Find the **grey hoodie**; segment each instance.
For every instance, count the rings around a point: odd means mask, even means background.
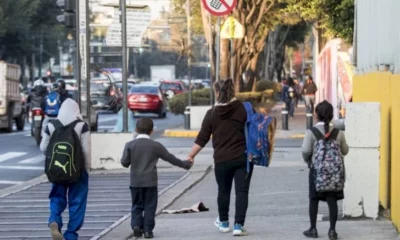
[[[91,162],[91,154],[90,133],[89,129],[88,124],[83,121],[75,125],[75,130],[79,137],[81,141],[82,149],[84,156],[85,164],[85,168],[88,172],[90,170]],[[78,104],[73,100],[68,98],[62,103],[57,119],[65,126],[71,123],[77,119],[83,119],[80,113]],[[40,145],[40,148],[43,153],[45,153],[51,137],[55,129],[52,123],[49,123],[46,128]]]

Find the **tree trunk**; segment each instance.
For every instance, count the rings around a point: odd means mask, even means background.
[[[207,43],[210,49],[209,52],[209,56],[211,68],[211,72],[210,76],[211,84],[213,84],[215,77],[215,70],[216,70],[215,66],[216,54],[214,46],[215,46],[215,34],[213,30],[212,32],[212,20],[210,14],[206,12],[203,6],[203,3],[201,3],[201,8],[202,20],[204,28],[204,32]]]
[[[230,76],[230,51],[229,46],[230,48],[229,40],[227,39],[221,39],[220,42],[220,78],[221,80],[225,80],[229,78]]]

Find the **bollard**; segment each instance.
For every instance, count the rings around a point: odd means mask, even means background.
[[[306,124],[306,128],[307,130],[312,128],[313,126],[313,114],[311,109],[309,108],[307,108],[306,119],[307,119]]]
[[[184,114],[184,125],[186,130],[190,130],[190,107],[186,107]]]
[[[282,130],[288,130],[288,112],[285,106],[283,109],[282,107]]]

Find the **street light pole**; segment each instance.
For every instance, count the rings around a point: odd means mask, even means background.
[[[127,62],[128,55],[127,48],[127,40],[126,7],[126,0],[120,0],[121,20],[121,25],[122,47],[122,81],[123,87],[122,85],[123,91],[123,132],[128,132],[128,118],[127,99],[127,88],[128,90],[127,81],[127,67],[128,69]]]
[[[190,4],[190,0],[187,0],[187,39],[188,37],[187,44],[187,53],[188,57],[187,61],[188,67],[189,88],[188,97],[188,106],[190,107],[192,104],[192,90],[191,86],[192,81],[191,70],[191,19]]]

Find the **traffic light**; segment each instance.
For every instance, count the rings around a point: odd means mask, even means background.
[[[56,2],[59,7],[63,9],[64,13],[65,14],[57,16],[57,21],[64,23],[65,27],[70,28],[75,28],[76,26],[76,4],[77,0],[57,0],[57,2]]]

